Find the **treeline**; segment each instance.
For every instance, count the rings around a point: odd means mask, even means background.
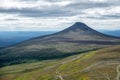
[[[34,52],[36,51],[30,52],[32,51],[28,52],[19,54],[16,53],[16,51],[14,55],[7,54],[3,55],[0,56],[0,67],[8,65],[17,64],[29,62],[36,61],[46,60],[51,59],[56,59],[63,58],[73,55],[82,53],[91,51],[98,50],[96,49],[85,50],[81,51],[68,53],[61,52],[55,49],[44,49],[39,51]]]

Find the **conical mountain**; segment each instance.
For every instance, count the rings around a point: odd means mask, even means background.
[[[105,39],[110,40],[114,39],[118,39],[120,38],[116,37],[104,34],[97,31],[91,28],[85,24],[80,22],[76,22],[76,23],[64,30],[52,35],[53,36],[57,38],[60,37],[61,39],[64,38],[70,38],[72,40],[107,40]],[[48,37],[50,37],[49,35]]]
[[[68,28],[62,31],[63,32],[71,31],[75,31],[79,29],[79,30],[84,31],[86,31],[93,30],[85,24],[80,22],[76,22],[75,24]]]
[[[29,61],[34,60],[42,60],[49,59],[60,58],[75,54],[81,53],[83,52],[92,50],[104,47],[106,47],[114,45],[120,45],[120,38],[107,35],[103,34],[92,29],[85,24],[80,22],[76,22],[75,24],[68,28],[64,30],[54,34],[45,36],[39,37],[29,40],[26,41],[15,45],[14,46],[10,46],[6,48],[0,50],[0,56],[1,66],[11,64],[20,63]]]

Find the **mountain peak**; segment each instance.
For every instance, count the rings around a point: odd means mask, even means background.
[[[77,22],[73,25],[85,25],[85,24],[81,22]]]
[[[70,31],[83,30],[81,31],[93,30],[85,24],[81,22],[77,22],[70,27],[62,31],[66,32]]]
[[[85,28],[89,28],[87,25],[81,22],[76,22],[75,24],[70,27],[74,27],[82,29]]]

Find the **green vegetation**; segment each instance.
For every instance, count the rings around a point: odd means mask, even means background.
[[[23,63],[30,63],[36,61],[46,60],[53,59],[58,59],[67,57],[73,55],[82,53],[92,51],[97,50],[97,48],[82,50],[78,51],[69,53],[61,52],[60,52],[56,50],[51,48],[52,49],[45,49],[44,51],[44,49],[39,52],[37,52],[33,53],[35,52],[30,53],[32,52],[27,52],[23,54],[24,53],[18,54],[16,53],[18,52],[14,52],[14,56],[13,54],[7,54],[3,55],[1,53],[0,59],[1,63],[0,66],[3,67],[1,66],[11,65]],[[2,53],[4,54],[4,52]],[[43,54],[44,53],[46,54]]]
[[[120,57],[120,53],[119,55],[120,50],[120,46],[111,46],[110,48],[106,48],[93,51],[86,52],[83,54],[78,54],[74,55],[64,58],[50,60],[38,61],[34,61],[31,63],[26,63],[15,65],[14,65],[3,67],[0,68],[0,80],[63,80],[99,80],[114,80],[118,77],[119,73]]]

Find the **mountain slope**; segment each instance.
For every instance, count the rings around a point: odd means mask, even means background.
[[[16,65],[0,68],[0,80],[63,80],[61,79],[66,80],[119,80],[120,66],[120,46],[113,46],[111,47],[102,49],[94,51],[92,51],[82,54],[74,55],[66,58],[53,60],[42,61],[34,63],[29,63]]]
[[[0,47],[4,47],[8,46],[21,42],[32,38],[35,37],[46,35],[51,34],[56,32],[48,31],[38,31],[40,32],[36,31],[0,31]]]
[[[96,49],[113,45],[119,45],[120,43],[120,38],[107,35],[100,33],[90,28],[86,25],[83,23],[78,22],[76,23],[70,27],[64,30],[54,34],[40,37],[32,39],[16,45],[0,50],[0,57],[1,65],[7,65],[11,64],[20,63],[26,62],[32,60],[40,60],[51,59],[64,57],[78,53],[82,52]]]

